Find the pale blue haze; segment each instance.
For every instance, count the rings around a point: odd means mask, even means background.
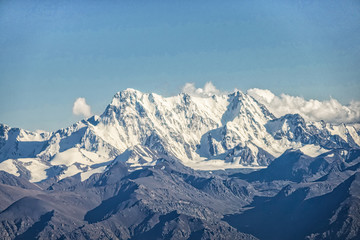
[[[360,1],[163,1],[11,1],[1,0],[0,8],[0,122],[32,130],[38,129],[53,130],[67,126],[80,119],[72,115],[72,104],[77,97],[85,97],[95,114],[100,114],[116,92],[130,87],[146,92],[154,92],[168,96],[178,93],[185,82],[193,82],[199,87],[210,81],[223,90],[258,88],[268,89],[277,94],[284,93],[323,100],[333,96],[345,105],[352,100],[360,100]]]

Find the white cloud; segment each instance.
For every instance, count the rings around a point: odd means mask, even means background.
[[[343,105],[335,99],[333,99],[322,101],[312,99],[306,100],[301,97],[292,96],[285,94],[277,96],[268,90],[254,88],[248,90],[247,93],[258,101],[266,106],[275,116],[279,117],[291,113],[297,113],[304,117],[306,120],[317,121],[324,120],[325,122],[336,123],[356,123],[360,122],[360,101],[353,101],[348,105]]]
[[[210,97],[210,96],[222,94],[222,92],[215,87],[212,83],[213,82],[207,82],[204,86],[203,88],[196,88],[194,83],[186,83],[182,90],[183,93],[186,93],[192,96],[205,97]]]
[[[85,98],[77,98],[74,103],[73,105],[73,109],[72,110],[74,115],[81,115],[85,117],[90,117],[92,115],[91,112],[91,108],[86,102]]]

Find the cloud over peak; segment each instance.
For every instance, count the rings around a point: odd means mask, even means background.
[[[324,120],[325,122],[336,123],[360,123],[360,101],[351,101],[349,105],[343,105],[335,99],[332,98],[328,100],[321,101],[313,99],[307,100],[301,97],[284,94],[277,96],[270,91],[265,89],[252,88],[247,91],[248,94],[267,107],[275,116],[279,117],[291,113],[298,113],[306,119],[312,121],[317,121]]]
[[[182,92],[193,96],[204,97],[208,97],[221,94],[221,91],[216,88],[213,84],[212,82],[207,82],[204,86],[203,88],[196,88],[194,83],[186,83],[184,87],[182,88]]]
[[[74,115],[78,115],[86,117],[90,117],[92,115],[91,111],[91,107],[86,103],[86,99],[81,97],[76,99],[73,105],[73,109],[72,110]]]
[[[252,88],[252,89],[247,90],[247,94],[251,96],[264,105],[277,117],[280,117],[286,114],[299,114],[309,121],[319,121],[323,120],[326,122],[337,124],[342,123],[360,123],[360,101],[351,101],[348,105],[344,105],[335,99],[331,98],[327,100],[322,101],[314,99],[307,100],[302,97],[289,95],[283,93],[278,96],[269,90],[265,89]],[[193,96],[202,97],[208,97],[215,95],[227,94],[227,92],[221,91],[214,86],[211,82],[207,82],[203,88],[196,88],[194,83],[186,83],[182,89],[183,92]],[[237,92],[237,89],[233,90]]]

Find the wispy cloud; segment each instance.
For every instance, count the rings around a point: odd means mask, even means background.
[[[313,99],[307,100],[301,97],[284,94],[277,96],[269,90],[254,88],[248,90],[247,93],[266,106],[275,116],[279,117],[286,114],[293,113],[298,113],[308,120],[315,121],[325,120],[324,121],[332,123],[360,123],[360,101],[351,101],[349,105],[343,105],[336,100],[332,98],[329,100],[321,101]]]
[[[90,117],[92,115],[91,112],[91,107],[86,103],[86,99],[81,97],[76,99],[73,105],[73,109],[72,110],[74,115],[81,115],[85,117]]]

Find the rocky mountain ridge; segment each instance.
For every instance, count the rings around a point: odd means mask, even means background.
[[[360,163],[359,130],[356,125],[333,125],[323,122],[307,122],[300,115],[290,114],[277,118],[251,97],[241,92],[202,98],[183,94],[168,98],[129,89],[116,94],[102,115],[95,116],[54,132],[32,132],[0,124],[0,239],[215,239],[360,239],[360,199],[359,182]]]
[[[359,130],[354,126],[340,125],[336,126],[323,122],[306,122],[299,114],[290,114],[277,118],[262,105],[250,96],[239,91],[226,95],[215,95],[207,97],[197,97],[182,93],[176,96],[165,98],[156,94],[147,94],[131,89],[116,93],[102,115],[78,122],[69,127],[50,133],[39,133],[11,127],[0,124],[0,169],[18,176],[24,176],[34,183],[50,178],[61,179],[79,174],[83,180],[95,173],[103,172],[108,164],[118,156],[135,148],[140,149],[145,146],[162,154],[179,159],[184,164],[195,169],[206,170],[213,170],[231,168],[257,168],[265,167],[274,159],[289,149],[299,149],[312,157],[330,150],[340,148],[359,148],[360,142]],[[127,163],[134,167],[140,167],[154,164],[144,154],[141,162],[134,160]]]

